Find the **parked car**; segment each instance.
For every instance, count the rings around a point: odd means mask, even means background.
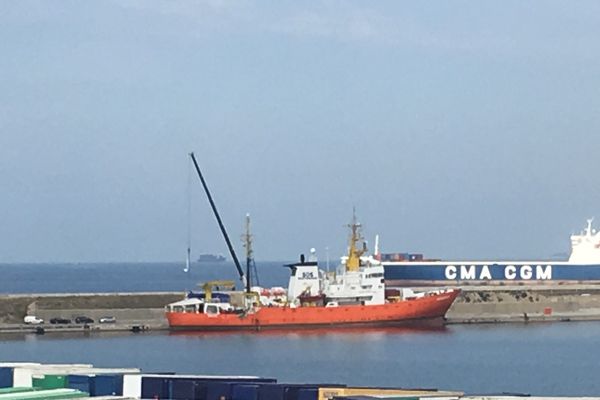
[[[113,316],[104,316],[99,319],[99,323],[116,323],[116,318]]]
[[[24,317],[24,323],[26,324],[30,324],[34,325],[43,324],[44,322],[44,320],[35,316],[31,315],[29,315]]]
[[[51,319],[48,321],[52,324],[70,324],[72,321],[70,319],[64,318],[56,317]]]
[[[75,323],[79,324],[84,323],[82,324],[94,323],[94,321],[93,319],[86,316],[79,316],[75,318]]]

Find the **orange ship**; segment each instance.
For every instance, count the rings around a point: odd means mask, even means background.
[[[258,330],[271,328],[288,329],[328,327],[382,326],[403,325],[425,320],[441,320],[459,294],[459,289],[432,290],[416,293],[406,288],[385,290],[382,263],[370,256],[364,256],[366,249],[365,244],[360,250],[357,244],[362,238],[359,232],[360,225],[355,218],[349,226],[352,230],[348,255],[343,258],[337,272],[327,273],[319,269],[314,255],[305,263],[303,255],[299,263],[288,265],[291,271],[288,289],[270,290],[248,287],[245,292],[230,292],[212,293],[213,286],[234,285],[231,281],[210,282],[204,285],[204,293],[198,298],[188,298],[166,306],[166,315],[171,329],[194,330]]]
[[[171,311],[167,312],[167,317],[170,327],[178,329],[211,330],[232,330],[236,329],[257,330],[268,328],[309,328],[339,326],[399,326],[419,320],[430,319],[438,319],[443,317],[459,293],[459,289],[437,293],[418,298],[379,305],[353,305],[333,307],[313,306],[292,308],[287,306],[279,307],[263,307],[252,313],[220,312],[215,313],[207,312],[183,312]]]

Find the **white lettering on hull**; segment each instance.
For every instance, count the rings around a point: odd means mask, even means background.
[[[457,277],[457,271],[456,266],[452,265],[450,265],[445,268],[445,276],[447,280],[455,280]]]
[[[492,278],[491,273],[489,269],[488,265],[484,265],[482,268],[480,275],[480,280],[491,280]]]
[[[505,278],[508,280],[514,280],[516,277],[516,267],[513,265],[508,265],[505,269]]]
[[[514,280],[518,278],[522,280],[552,280],[552,265],[536,265],[535,267],[530,265],[511,265],[504,266],[504,280]],[[481,265],[479,269],[477,265],[447,265],[444,271],[445,279],[450,280],[492,280],[493,278],[489,265]]]
[[[545,267],[541,265],[537,265],[536,268],[536,273],[537,279],[544,280],[551,280],[552,278],[552,266],[550,265],[546,265]]]
[[[521,279],[526,280],[527,280],[531,279],[532,275],[532,271],[533,273],[531,266],[527,265],[525,265],[521,267],[520,271],[520,275]]]
[[[461,265],[460,270],[460,279],[463,280],[472,280],[476,279],[476,269],[474,265],[468,266]]]

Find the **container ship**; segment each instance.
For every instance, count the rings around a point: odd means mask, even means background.
[[[302,255],[299,263],[287,265],[291,273],[287,290],[282,288],[265,289],[254,287],[244,292],[224,291],[213,293],[213,287],[231,286],[233,282],[222,281],[205,284],[203,293],[166,306],[166,315],[170,328],[188,330],[257,330],[272,328],[287,329],[328,327],[383,326],[405,325],[419,321],[442,321],[444,315],[460,292],[459,289],[428,290],[417,293],[409,289],[387,289],[384,280],[384,268],[380,261],[371,256],[366,256],[366,244],[360,248],[359,243],[362,238],[359,232],[360,224],[353,218],[348,255],[342,258],[340,265],[334,273],[321,271],[313,254],[307,261]]]
[[[588,219],[586,228],[579,234],[570,235],[571,252],[567,261],[460,261],[448,261],[423,258],[422,254],[399,253],[387,254],[376,254],[376,258],[380,260],[384,266],[386,285],[433,286],[441,285],[448,286],[459,285],[504,284],[539,284],[600,283],[600,233],[592,228],[592,219]]]

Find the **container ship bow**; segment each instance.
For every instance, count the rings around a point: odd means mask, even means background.
[[[567,261],[545,260],[515,261],[453,261],[424,259],[422,254],[397,253],[376,255],[384,266],[386,283],[393,285],[429,286],[476,285],[491,285],[554,284],[600,284],[600,233],[592,228],[592,219],[588,219],[586,228],[579,234],[571,235],[570,239],[571,247],[571,253]]]

